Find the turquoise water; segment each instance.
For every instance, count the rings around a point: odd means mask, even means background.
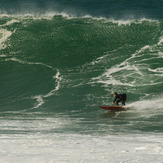
[[[7,1],[3,0],[0,4],[0,79],[0,124],[1,143],[3,148],[0,152],[2,155],[1,162],[35,162],[39,161],[48,162],[109,162],[123,162],[127,161],[132,162],[145,162],[162,161],[163,146],[161,137],[163,130],[163,117],[162,113],[163,105],[163,26],[162,11],[163,5],[161,1],[144,1],[140,2],[132,1],[64,1],[28,1],[24,2],[18,1]],[[97,107],[100,105],[111,105],[114,91],[127,94],[127,104],[129,108],[125,111],[121,112],[107,112]],[[57,152],[57,148],[67,154],[62,155]],[[30,161],[31,155],[36,158]],[[14,154],[13,149],[17,149]],[[33,151],[38,151],[34,155]],[[107,151],[111,153],[109,157]],[[22,147],[18,146],[23,143]],[[20,147],[21,151],[16,148]],[[18,156],[20,152],[22,156]],[[28,153],[25,152],[30,149]]]

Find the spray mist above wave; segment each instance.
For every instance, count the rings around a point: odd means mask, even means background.
[[[118,17],[109,14],[103,15],[99,14],[92,14],[88,12],[82,11],[81,10],[81,9],[76,10],[69,6],[68,8],[60,7],[59,3],[57,2],[48,2],[42,5],[38,5],[38,4],[31,1],[30,2],[24,3],[20,3],[20,10],[17,10],[17,8],[11,12],[5,11],[4,9],[4,11],[0,9],[0,18],[3,17],[13,17],[13,19],[13,20],[9,21],[7,25],[8,25],[14,21],[17,22],[22,19],[53,19],[56,17],[61,16],[62,18],[71,19],[89,19],[93,20],[102,21],[102,23],[112,23],[120,25],[126,25],[137,24],[145,22],[145,21],[150,22],[159,23],[158,19],[156,18],[151,18],[147,16],[147,17],[144,15],[142,15],[138,17],[133,14],[128,13],[130,14],[124,16]],[[40,6],[46,6],[42,8]],[[17,19],[14,20],[14,18],[15,18]]]
[[[123,1],[117,0],[119,1],[107,1],[109,0],[96,1],[92,0],[88,1],[78,0],[79,1],[51,0],[37,0],[33,1],[33,0],[22,1],[18,0],[13,1],[5,0],[7,1],[0,2],[0,10],[1,14],[11,14],[9,15],[18,14],[22,14],[27,15],[25,14],[41,15],[50,12],[62,13],[66,13],[67,15],[79,17],[87,15],[91,15],[93,17],[103,17],[108,18],[112,17],[116,19],[123,19],[121,18],[130,19],[138,19],[144,17],[155,19],[159,18],[163,15],[161,13],[163,8],[159,7],[162,5],[161,2],[155,1],[152,2],[147,4],[146,0],[142,2],[138,1],[130,1],[126,0],[122,2]]]
[[[13,19],[12,20],[3,25],[1,25],[1,27],[4,26],[9,25],[11,24],[21,22],[19,21],[29,19],[38,20],[43,19],[52,20],[56,18],[54,17],[61,17],[65,19],[75,19],[88,20],[86,19],[101,21],[101,23],[111,23],[116,24],[119,26],[123,25],[140,24],[145,22],[154,23],[158,23],[159,25],[159,20],[155,19],[147,18],[143,16],[139,18],[133,18],[128,17],[124,18],[115,18],[111,16],[106,17],[104,16],[94,16],[87,14],[80,15],[72,14],[71,14],[67,12],[61,11],[63,12],[53,11],[48,11],[44,13],[24,13],[10,14],[2,13],[0,14],[0,18],[8,17]]]
[[[154,113],[155,111],[157,115],[157,111],[155,110],[159,110],[161,109],[162,111],[163,107],[163,95],[161,98],[160,96],[157,98],[152,98],[145,100],[146,99],[135,102],[133,102],[127,105],[129,107],[136,108],[134,109],[141,110],[148,109],[148,111],[152,111],[152,109]]]

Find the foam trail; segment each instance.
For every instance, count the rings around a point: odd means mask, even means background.
[[[20,23],[20,21],[15,19],[8,21],[6,24],[0,25],[0,27],[2,27],[14,24],[15,23]]]
[[[38,108],[44,104],[45,103],[43,99],[51,96],[55,94],[54,93],[58,91],[60,87],[60,83],[62,79],[60,76],[60,73],[58,69],[57,68],[57,72],[56,75],[52,78],[55,78],[57,83],[55,88],[48,93],[44,95],[38,95],[33,97],[32,99],[36,99],[37,102],[33,108],[34,109]]]
[[[152,69],[151,68],[148,68],[148,71],[154,72],[154,73],[158,73],[154,75],[160,75],[160,76],[163,76],[163,67],[160,68]],[[159,74],[158,74],[159,73]]]
[[[43,100],[42,96],[38,95],[39,96],[34,96],[33,99],[36,99],[37,102],[33,108],[38,108],[42,105],[44,104],[44,100]]]
[[[45,98],[53,95],[54,93],[54,92],[58,91],[60,87],[60,83],[62,79],[60,76],[60,73],[58,69],[57,72],[55,76],[52,77],[56,79],[57,84],[55,88],[56,89],[54,89],[47,94],[42,97],[46,97]]]
[[[14,61],[19,63],[22,64],[36,65],[41,65],[49,68],[54,70],[54,68],[53,67],[43,63],[39,62],[30,62],[21,60],[13,57],[14,58],[8,58],[4,60],[7,61]]]

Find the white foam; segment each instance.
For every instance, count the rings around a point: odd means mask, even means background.
[[[124,25],[131,25],[132,23],[137,24],[142,24],[144,22],[155,23],[159,24],[159,21],[157,20],[144,18],[136,19],[123,19],[119,20],[117,19],[104,17],[100,16],[101,17],[96,17],[89,15],[83,15],[85,16],[81,16],[81,18],[89,18],[95,20],[103,20],[107,23],[110,23],[108,22],[116,24],[119,26]]]
[[[125,25],[130,25],[136,21],[134,20],[118,20],[110,19],[109,21],[115,24],[118,24],[118,26]]]
[[[107,57],[108,57],[109,54],[105,54],[107,55],[104,55],[100,57],[99,57],[91,62],[90,65],[94,65],[101,62],[101,61]]]
[[[143,18],[139,19],[123,19],[119,20],[111,19],[107,19],[108,22],[111,22],[115,24],[118,24],[118,26],[125,25],[130,25],[134,23],[135,24],[142,24],[144,22],[159,23],[159,21],[157,20],[155,20]]]
[[[3,54],[1,55],[0,56],[2,58],[4,58],[8,56]]]
[[[44,101],[41,95],[37,95],[39,96],[34,96],[33,99],[36,99],[37,102],[33,108],[35,109],[38,108],[44,104]]]
[[[14,19],[11,20],[6,23],[7,24],[0,25],[0,27],[7,26],[11,25],[15,23],[19,23],[21,21]]]
[[[62,79],[61,75],[58,69],[57,72],[55,76],[52,77],[55,79],[56,79],[56,83],[57,83],[55,88],[52,90],[47,94],[43,96],[44,98],[52,96],[55,92],[59,90],[61,81]]]
[[[163,58],[163,52],[158,52],[158,58]]]
[[[17,162],[27,162],[34,163],[38,162],[57,163],[78,163],[76,162],[85,163],[109,163],[124,163],[128,162],[137,163],[144,163],[146,162],[151,163],[156,162],[161,163],[163,158],[162,137],[163,136],[155,134],[133,135],[128,134],[118,135],[118,134],[111,136],[112,135],[104,136],[81,135],[73,134],[51,134],[47,133],[43,135],[36,133],[32,134],[16,135],[11,134],[5,135],[1,135],[0,144],[1,142],[1,147],[0,151],[1,155],[0,162],[16,163]],[[38,125],[38,130],[41,131],[42,126]]]
[[[2,36],[0,38],[0,49],[5,49],[6,47],[6,45],[4,44],[12,34],[12,32],[10,31],[8,31],[4,29],[0,29],[0,33]]]
[[[154,111],[157,109],[163,109],[163,97],[161,98],[155,98],[148,100],[143,100],[135,102],[128,104],[129,107],[131,107],[139,109],[151,109],[155,108]]]
[[[83,15],[85,16],[81,16],[81,18],[87,18],[95,20],[107,20],[107,18],[103,17],[94,17],[90,15]],[[79,16],[79,18],[80,18],[80,17]]]
[[[18,59],[14,57],[10,58],[5,59],[5,61],[13,61],[17,62],[21,64],[35,65],[41,65],[47,67],[51,69],[55,69],[53,67],[43,63],[39,62],[30,62]]]
[[[148,68],[148,72],[149,71],[157,73],[163,73],[163,67],[154,69]]]
[[[92,78],[92,80],[97,82],[98,83],[108,84],[117,85],[128,86],[133,87],[135,82],[136,81],[131,81],[130,83],[128,82],[121,81],[121,78],[117,77],[119,78],[116,77],[115,73],[127,71],[129,71],[127,72],[131,71],[138,75],[143,76],[143,75],[137,66],[133,65],[131,65],[127,62],[125,61],[121,63],[121,64],[113,66],[100,76],[98,77]],[[126,75],[128,75],[127,73]],[[102,79],[104,80],[101,80]]]
[[[163,42],[163,36],[161,37],[160,38],[158,44],[159,45],[161,45]]]
[[[116,85],[127,86],[131,87],[135,86],[131,83],[124,83],[119,80],[117,80],[113,78],[112,78],[108,80],[103,81],[105,80],[98,80],[97,83],[106,84],[107,85],[111,85],[109,84],[113,85],[118,86]]]

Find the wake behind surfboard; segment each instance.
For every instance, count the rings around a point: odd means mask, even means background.
[[[99,106],[99,108],[112,111],[123,111],[127,108],[124,106]]]

